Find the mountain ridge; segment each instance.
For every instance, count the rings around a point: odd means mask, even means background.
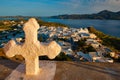
[[[97,13],[91,14],[67,14],[54,16],[50,16],[49,18],[62,19],[105,19],[110,20],[108,19],[112,20],[110,19],[116,20],[120,20],[120,11],[116,12],[113,12],[108,10],[104,10]]]

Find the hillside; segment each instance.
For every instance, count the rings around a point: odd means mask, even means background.
[[[102,41],[102,44],[109,47],[110,48],[114,50],[116,50],[120,51],[120,44],[119,46],[120,42],[120,38],[118,38],[104,34],[103,32],[97,30],[93,27],[88,27],[89,32],[96,34]]]
[[[55,16],[51,16],[50,18],[61,19],[100,19],[113,20],[120,20],[120,11],[116,12],[108,11],[109,10],[105,10],[101,11],[99,13],[91,14],[73,14],[67,15],[69,14]]]

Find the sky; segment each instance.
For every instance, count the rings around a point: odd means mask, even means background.
[[[49,16],[65,14],[87,14],[96,13],[103,10],[108,10],[113,11],[115,12],[120,11],[120,0],[0,0],[0,16],[15,16],[19,15],[26,16]]]

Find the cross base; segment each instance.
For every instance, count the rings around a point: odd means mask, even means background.
[[[56,63],[53,61],[39,61],[40,67],[39,65],[40,69],[39,71],[41,71],[37,73],[39,74],[35,75],[27,76],[25,73],[25,65],[24,64],[20,64],[6,79],[4,80],[54,80],[54,77],[56,69]]]

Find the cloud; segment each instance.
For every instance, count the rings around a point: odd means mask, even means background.
[[[65,7],[73,10],[82,10],[80,11],[84,13],[87,12],[83,10],[89,10],[91,12],[96,12],[97,11],[98,12],[102,10],[109,9],[107,10],[118,11],[120,10],[120,0],[66,0],[68,1],[63,1],[59,3],[65,6],[67,6]]]
[[[103,2],[99,3],[95,3],[94,6],[93,5],[91,9],[93,9],[95,11],[99,11],[104,9],[105,11],[105,9],[108,10],[115,11],[119,11],[120,9],[120,0],[106,0]]]

